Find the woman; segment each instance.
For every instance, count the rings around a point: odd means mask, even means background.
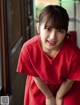
[[[69,18],[67,13],[65,9],[62,7],[55,5],[49,5],[42,9],[42,10],[39,16],[39,23],[37,27],[37,32],[38,30],[39,35],[35,36],[26,42],[24,44],[21,50],[19,59],[18,63],[17,72],[20,72],[25,74],[28,75],[27,77],[25,89],[24,104],[25,105],[80,105],[80,91],[79,93],[80,87],[80,51],[78,47],[72,43],[71,42],[67,37],[68,26]]]

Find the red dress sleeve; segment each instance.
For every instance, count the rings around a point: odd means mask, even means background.
[[[77,54],[77,51],[76,53],[73,57],[71,63],[71,65],[69,73],[68,78],[72,80],[79,80],[80,82],[80,49]]]
[[[25,44],[24,44],[21,50],[18,62],[17,68],[17,72],[21,72],[21,73],[34,76],[38,76],[38,75],[35,70],[31,62],[30,63],[29,52],[28,53],[27,48]]]

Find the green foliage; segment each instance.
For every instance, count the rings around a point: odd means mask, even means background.
[[[38,17],[40,13],[40,12],[45,5],[43,4],[39,5],[36,7],[36,17]]]

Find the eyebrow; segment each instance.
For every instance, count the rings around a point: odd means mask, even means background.
[[[51,26],[45,26],[45,28],[54,28]]]

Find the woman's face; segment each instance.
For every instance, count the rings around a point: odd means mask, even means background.
[[[56,29],[51,27],[50,24],[47,24],[45,28],[45,22],[43,23],[39,26],[39,30],[38,30],[40,34],[41,38],[41,44],[42,48],[45,52],[48,51],[59,50],[61,48],[62,44],[63,41],[66,35],[66,31],[63,29]]]

